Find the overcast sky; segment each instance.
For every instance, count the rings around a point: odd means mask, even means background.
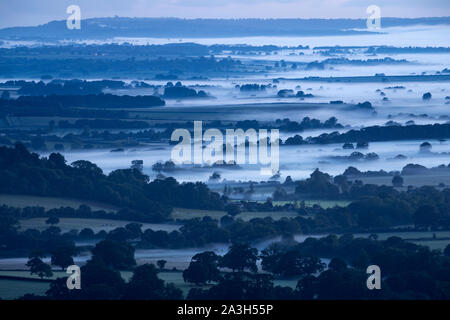
[[[450,16],[450,0],[312,0],[0,0],[0,27],[38,25],[54,20],[67,19],[66,8],[70,5],[75,4],[80,6],[83,18],[120,16],[135,17],[171,17],[194,18],[367,18],[366,9],[368,5],[378,5],[381,9],[381,15],[388,17],[417,17]]]

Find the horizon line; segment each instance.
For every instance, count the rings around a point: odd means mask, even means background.
[[[365,20],[368,18],[355,18],[343,17],[335,18],[337,17],[329,18],[281,18],[283,17],[275,18],[263,18],[265,17],[257,18],[252,17],[244,18],[199,18],[177,17],[171,16],[149,17],[141,17],[121,16],[115,15],[113,16],[98,16],[94,17],[82,18],[81,21],[91,20],[98,19],[162,19],[185,20],[223,20],[221,21],[229,20],[233,20],[237,21],[242,20],[355,20]],[[450,16],[433,16],[411,17],[403,17],[387,16],[380,19],[400,19],[409,20],[432,19],[437,19],[450,18]],[[35,25],[19,25],[11,26],[0,28],[0,30],[12,28],[31,28],[43,26],[55,22],[63,22],[67,19],[57,19],[55,20],[51,20],[47,22]]]

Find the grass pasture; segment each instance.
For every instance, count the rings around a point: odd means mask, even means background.
[[[450,244],[450,231],[409,231],[405,232],[396,232],[376,233],[378,237],[378,240],[385,240],[391,237],[396,236],[401,238],[409,242],[419,245],[428,246],[431,250],[435,249],[444,250],[446,246]],[[355,237],[367,237],[371,234],[367,233],[362,234],[354,234]]]
[[[91,228],[94,232],[98,232],[104,230],[107,232],[119,227],[123,227],[132,221],[101,219],[79,218],[60,218],[60,221],[57,225],[63,233],[74,229],[79,231],[85,228]],[[45,222],[48,218],[32,218],[30,219],[24,219],[20,220],[20,226],[21,230],[32,229],[36,229],[41,231],[49,227]],[[149,229],[156,230],[154,231],[161,230],[169,232],[179,229],[179,225],[175,224],[160,224],[142,223],[142,231]]]
[[[208,216],[218,220],[228,214],[224,211],[204,210],[193,209],[179,208],[174,208],[172,214],[172,218],[176,220],[177,219],[183,220],[195,218],[202,218]],[[254,218],[259,218],[272,217],[275,221],[284,217],[293,217],[297,216],[297,213],[293,211],[269,211],[265,212],[261,211],[262,212],[242,212],[235,217],[239,218],[245,221],[248,221]]]
[[[0,279],[0,299],[10,300],[18,298],[28,293],[32,293],[38,295],[43,295],[49,288],[49,282],[39,282],[23,280],[18,280]]]
[[[303,200],[305,203],[306,207],[311,207],[315,205],[318,205],[325,209],[334,207],[335,206],[339,206],[344,207],[348,206],[351,202],[352,201],[340,200],[315,200],[309,199],[307,200]],[[286,204],[293,203],[295,203],[295,201],[274,201],[272,202],[274,206],[282,206]],[[299,205],[302,200],[297,200],[297,204]]]
[[[374,233],[378,235],[378,240],[385,240],[391,237],[396,236],[406,240],[433,240],[433,233],[436,237],[435,241],[441,239],[441,240],[450,238],[450,231],[407,231],[403,232],[399,231],[394,231],[390,232]],[[368,237],[371,233],[355,233],[354,236],[357,237]]]
[[[182,290],[184,296],[186,296],[191,288],[200,288],[205,289],[209,287],[208,285],[202,286],[200,287],[193,284],[187,283],[185,283],[183,279],[182,272],[160,272],[159,274],[158,272],[158,277],[163,280],[167,283],[172,283],[178,288]],[[132,273],[131,271],[122,271],[121,274],[125,281],[129,281],[131,279]]]
[[[38,295],[44,295],[49,288],[49,282],[43,282],[20,280],[0,279],[0,298],[7,300],[16,299],[28,293],[32,293]],[[182,272],[162,272],[157,275],[167,283],[173,283],[178,288],[182,290],[184,296],[186,296],[191,288],[199,288],[206,289],[210,287],[209,285],[199,287],[193,284],[185,283],[182,276]],[[298,281],[295,279],[290,279],[288,280],[274,280],[274,285],[288,286],[294,289]],[[122,277],[127,281],[131,278],[132,272],[127,271],[122,273]],[[27,277],[28,272],[22,272],[24,277]],[[4,274],[6,271],[0,271],[0,274]]]
[[[403,191],[407,191],[407,186],[411,185],[415,187],[425,186],[431,186],[438,187],[439,183],[444,183],[445,187],[450,185],[450,174],[440,173],[438,174],[431,174],[409,175],[403,175],[402,177],[404,180],[403,187],[396,189]],[[371,184],[392,186],[392,176],[383,176],[379,177],[375,176],[376,177],[367,177],[357,178],[365,184]]]
[[[15,299],[27,293],[33,293],[39,295],[43,295],[49,287],[49,282],[27,281],[25,278],[38,279],[38,277],[34,275],[30,275],[29,271],[16,271],[4,270],[0,271],[0,276],[19,277],[23,277],[24,279],[19,280],[7,279],[0,279],[0,298],[5,299]],[[191,288],[197,288],[194,284],[185,283],[182,276],[182,272],[159,272],[158,277],[168,283],[173,283],[178,288],[182,290],[184,295],[186,296]],[[132,275],[132,271],[122,271],[121,274],[125,281],[129,281]],[[54,279],[58,277],[66,276],[65,272],[55,272],[53,277],[50,279]],[[209,286],[202,286],[203,290]]]
[[[190,209],[184,208],[174,208],[171,214],[171,217],[176,220],[178,219],[182,220],[196,218],[202,218],[206,216],[209,216],[215,219],[219,219],[223,216],[227,214],[225,211],[211,210]]]
[[[34,279],[41,279],[35,274],[31,275],[29,271],[27,270],[0,270],[0,276],[3,277],[16,277]],[[52,280],[55,279],[59,277],[64,277],[68,274],[64,271],[58,271],[52,270],[53,274],[53,276],[49,278],[44,278]]]
[[[20,195],[0,194],[0,205],[5,205],[9,206],[22,208],[27,207],[44,207],[46,210],[63,207],[68,207],[77,208],[83,204],[89,206],[93,211],[98,210],[102,210],[115,212],[119,209],[111,205],[106,204],[93,201],[85,200],[64,198],[52,197],[44,197],[25,195]]]
[[[248,221],[255,218],[261,218],[270,217],[274,220],[278,220],[285,217],[289,218],[290,217],[295,217],[299,215],[294,211],[268,211],[266,212],[262,211],[260,212],[243,212],[236,216],[236,218],[239,218],[245,221]]]
[[[418,245],[427,246],[432,250],[439,250],[443,251],[449,244],[450,246],[450,240],[411,240],[413,241],[409,241]]]

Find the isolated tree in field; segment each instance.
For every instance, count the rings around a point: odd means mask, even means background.
[[[213,173],[209,178],[210,181],[218,181],[221,177],[220,173],[216,172],[213,172]]]
[[[53,273],[50,266],[42,261],[43,255],[40,253],[35,252],[31,254],[27,263],[26,266],[30,268],[30,273],[38,275],[41,279],[45,277],[50,277],[54,274]]]
[[[163,270],[167,262],[166,260],[158,260],[157,263],[157,265],[161,272]]]
[[[430,92],[426,92],[428,93],[424,93],[422,97],[423,100],[426,101],[431,99],[432,95]]]
[[[258,255],[258,249],[252,248],[247,244],[233,244],[228,252],[224,255],[220,261],[219,266],[222,267],[232,269],[233,273],[236,270],[240,271],[244,271],[245,268],[257,273],[257,267],[256,263],[259,258]]]
[[[431,151],[432,149],[432,144],[427,141],[422,143],[421,143],[419,147],[419,151],[422,153],[427,153]]]
[[[402,187],[404,182],[403,178],[399,175],[395,175],[392,180],[392,183],[394,187]]]
[[[59,223],[60,221],[58,217],[52,216],[48,218],[45,223],[51,225],[55,225]]]
[[[211,251],[205,251],[207,252],[200,253],[193,256],[189,266],[183,273],[183,278],[185,282],[189,282],[194,283],[197,285],[204,284],[209,282],[218,280],[219,276],[218,261],[220,257]]]

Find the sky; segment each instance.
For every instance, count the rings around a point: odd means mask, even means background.
[[[381,17],[429,17],[450,16],[450,0],[0,0],[0,28],[15,26],[29,26],[43,24],[53,20],[63,20],[67,18],[66,8],[70,5],[78,5],[81,9],[82,19],[96,17],[110,17],[114,16],[127,17],[169,17],[192,18],[363,18],[367,18],[366,8],[370,5],[378,5],[381,10]]]

